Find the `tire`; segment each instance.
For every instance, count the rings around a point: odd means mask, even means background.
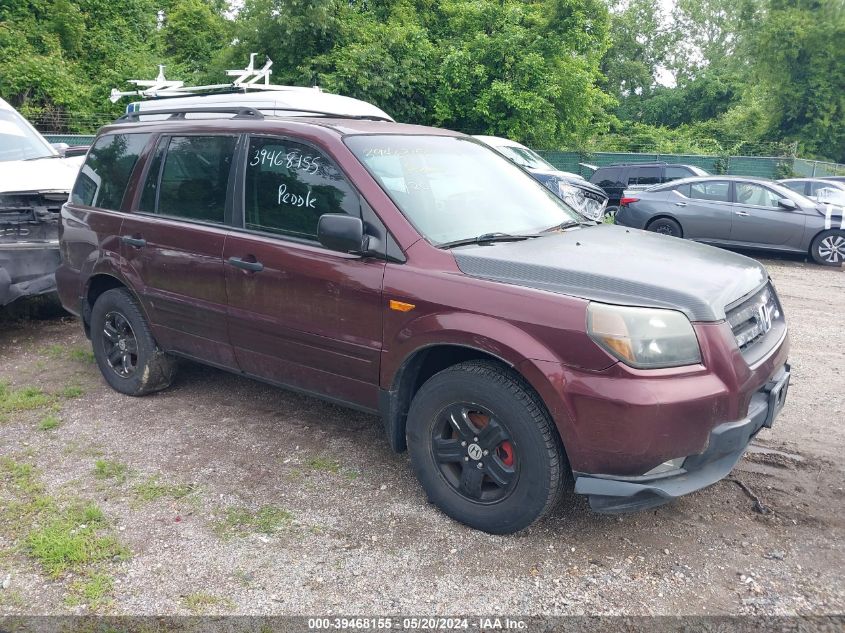
[[[670,218],[658,218],[650,222],[646,228],[646,230],[674,237],[681,238],[682,236],[682,230],[680,224],[676,221]]]
[[[159,348],[135,299],[127,289],[119,288],[104,292],[96,301],[91,312],[91,337],[95,359],[106,382],[118,392],[132,396],[139,396],[163,389],[170,385],[176,371],[176,360]]]
[[[415,395],[408,414],[407,437],[412,466],[430,501],[452,518],[471,527],[493,534],[509,534],[524,529],[541,517],[557,502],[564,484],[564,474],[569,472],[560,439],[545,408],[522,379],[504,367],[490,361],[468,361],[448,368],[431,377]]]
[[[840,266],[845,260],[845,231],[841,230],[833,229],[824,231],[815,237],[810,248],[810,254],[816,263],[823,265],[832,266]]]

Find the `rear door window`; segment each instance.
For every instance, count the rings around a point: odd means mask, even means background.
[[[712,182],[698,182],[690,184],[689,197],[694,199],[723,202],[730,202],[730,183],[727,181],[714,181]]]
[[[198,136],[167,136],[159,143],[148,171],[141,198],[140,209],[152,213],[204,222],[225,223],[226,200],[232,162],[237,138],[233,136]]]
[[[590,181],[601,187],[611,187],[621,183],[622,172],[622,168],[618,167],[612,167],[608,168],[601,168],[595,172]]]
[[[250,139],[247,157],[245,188],[245,229],[316,241],[318,220],[322,214],[345,214],[361,217],[360,198],[335,163],[321,151],[307,145],[286,139],[256,136]]]
[[[151,134],[109,134],[99,137],[91,148],[77,178],[71,196],[71,201],[76,204],[112,210],[120,210],[126,188],[139,155],[150,139]]]
[[[661,181],[661,167],[631,167],[629,173],[629,184],[634,185],[649,186],[659,184]]]
[[[684,167],[672,166],[667,166],[665,169],[665,181],[670,181],[690,177],[692,174],[689,169]]]

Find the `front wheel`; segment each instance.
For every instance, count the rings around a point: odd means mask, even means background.
[[[428,380],[414,397],[408,416],[407,430],[409,451],[414,470],[430,500],[449,516],[471,527],[495,534],[515,533],[536,521],[554,505],[561,491],[567,467],[561,444],[548,414],[527,385],[519,377],[503,367],[488,361],[470,361],[445,369]]]
[[[170,383],[175,373],[176,361],[158,347],[143,314],[131,293],[127,289],[119,288],[107,291],[97,298],[91,312],[91,337],[94,355],[103,376],[112,388],[127,395],[138,396],[166,388]]]
[[[810,252],[813,259],[819,264],[833,266],[840,266],[845,260],[845,231],[833,229],[824,231],[815,237],[811,245]]]

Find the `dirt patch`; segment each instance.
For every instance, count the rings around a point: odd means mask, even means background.
[[[122,555],[108,557],[84,568],[65,567],[57,574],[46,573],[18,531],[0,530],[0,614],[44,613],[175,614],[217,613],[262,614],[532,613],[555,614],[839,614],[845,609],[842,451],[845,444],[845,383],[844,274],[796,261],[766,261],[783,300],[791,328],[793,377],[788,403],[773,429],[763,431],[755,441],[765,452],[751,453],[734,472],[772,512],[760,515],[746,493],[730,480],[653,511],[619,517],[594,515],[583,498],[569,494],[547,519],[514,537],[490,536],[454,523],[428,504],[404,456],[389,451],[379,419],[186,362],[171,389],[142,399],[121,396],[106,387],[89,355],[90,346],[73,318],[0,324],[0,380],[13,390],[37,389],[48,401],[9,411],[0,426],[0,456],[31,467],[39,486],[64,509],[68,499],[97,505],[97,530],[112,539]]]

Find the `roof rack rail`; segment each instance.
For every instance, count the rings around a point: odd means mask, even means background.
[[[166,115],[171,115],[170,119],[184,119],[186,114],[195,113],[221,113],[236,114],[234,118],[257,119],[264,119],[264,115],[257,109],[250,107],[240,106],[236,107],[214,106],[199,106],[195,107],[188,107],[164,109],[138,110],[128,112],[117,119],[117,121],[138,121],[141,116]]]
[[[313,91],[322,92],[319,87],[286,86],[268,83],[271,73],[272,60],[268,57],[263,67],[256,69],[255,64],[256,53],[251,53],[249,65],[243,70],[226,70],[227,76],[234,77],[231,83],[227,83],[198,86],[185,86],[183,81],[166,80],[164,72],[165,65],[159,65],[159,73],[155,80],[131,80],[127,82],[135,85],[138,89],[127,91],[112,89],[109,99],[114,104],[124,97],[140,97],[151,99],[179,96],[195,96],[224,89],[236,90],[241,92],[260,91]]]

